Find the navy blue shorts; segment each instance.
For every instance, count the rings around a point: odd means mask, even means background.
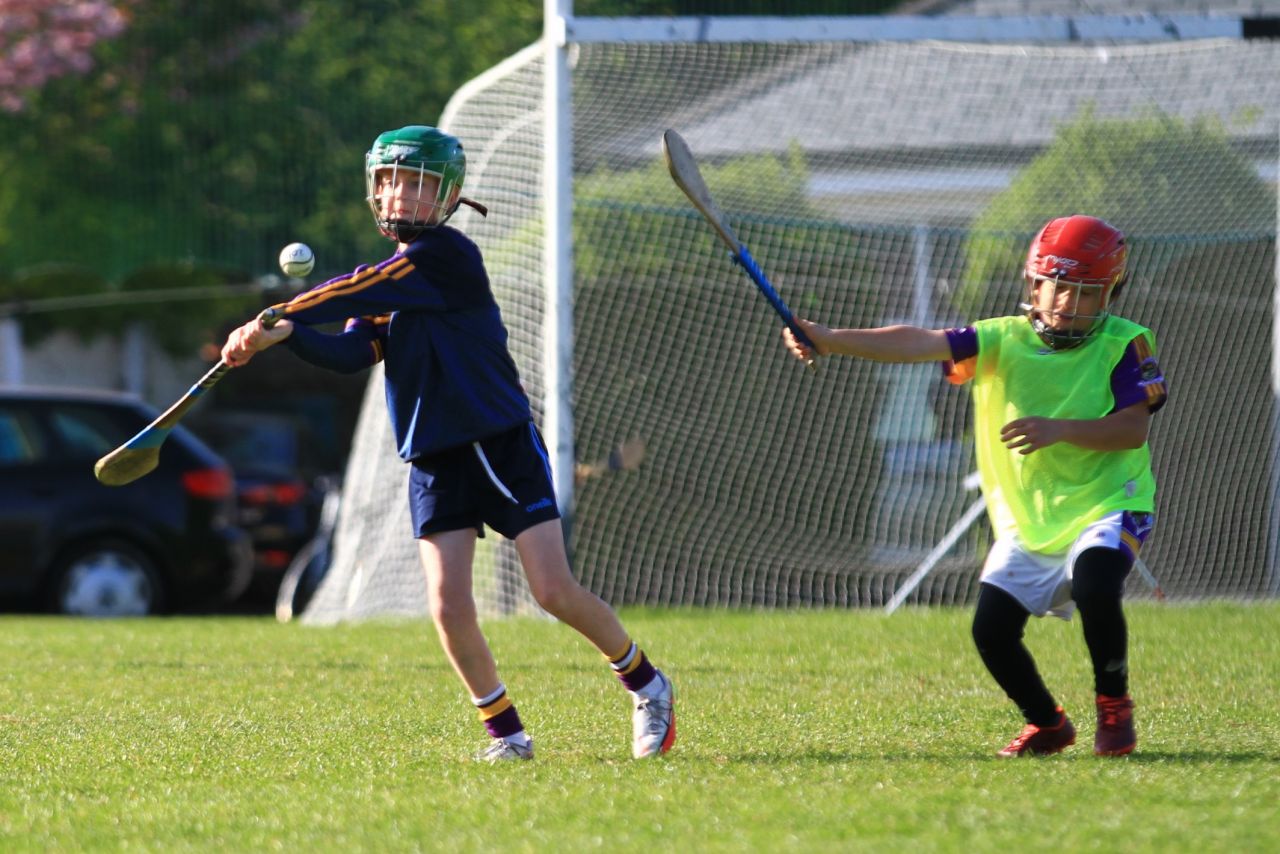
[[[470,528],[475,528],[483,537],[483,526],[487,525],[508,539],[541,522],[559,518],[548,453],[537,427],[530,422],[501,434],[413,460],[409,480],[409,500],[415,537],[420,538],[433,533]]]

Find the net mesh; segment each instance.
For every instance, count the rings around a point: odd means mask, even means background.
[[[664,172],[658,141],[663,128],[679,129],[698,158],[717,202],[795,312],[841,327],[902,322],[941,328],[1018,311],[1020,262],[1034,230],[1050,216],[1079,212],[1102,214],[1130,235],[1132,278],[1115,309],[1155,330],[1172,400],[1153,420],[1151,442],[1160,494],[1157,531],[1142,555],[1171,598],[1276,594],[1277,408],[1271,384],[1280,44],[1212,40],[1159,45],[999,46],[948,43],[590,44],[573,49],[574,440],[580,465],[571,542],[576,572],[585,584],[614,604],[799,606],[884,604],[979,496],[964,485],[974,466],[968,392],[944,384],[937,365],[887,365],[852,359],[825,359],[815,377],[782,352],[778,320]],[[541,418],[541,60],[533,51],[455,106],[448,125],[469,147],[466,194],[491,206],[487,220],[466,210],[454,219],[484,250],[521,373]],[[425,611],[404,494],[405,466],[395,456],[375,375],[349,469],[336,561],[307,616],[322,623],[392,608]],[[984,518],[963,533],[910,597],[912,603],[955,603],[972,599],[990,534]],[[482,607],[499,614],[532,607],[509,544],[491,534],[476,576]],[[1104,145],[1072,132],[1083,124],[1103,128]]]

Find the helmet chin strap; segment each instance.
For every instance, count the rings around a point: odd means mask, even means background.
[[[1056,351],[1073,349],[1085,343],[1107,317],[1105,313],[1092,323],[1088,329],[1076,331],[1060,332],[1055,330],[1036,313],[1032,312],[1029,318],[1031,324],[1038,337],[1051,349]]]
[[[434,225],[427,225],[396,220],[383,220],[381,227],[383,233],[401,243],[410,243],[428,229],[444,224],[461,205],[466,205],[474,209],[482,216],[487,217],[488,211],[487,206],[464,197],[459,197],[452,210],[438,223]]]
[[[425,231],[445,224],[461,204],[465,203],[479,211],[482,215],[487,216],[487,207],[467,199],[460,198],[454,205],[452,209],[437,222],[433,224],[427,224],[408,221],[387,219],[383,227],[384,233],[402,243],[408,243],[413,241]]]
[[[385,221],[383,229],[386,234],[401,243],[409,243],[416,239],[424,232],[439,225],[443,224],[444,220],[434,224],[428,224],[409,220],[389,219]]]
[[[422,234],[429,227],[425,225],[394,221],[389,223],[389,230],[399,243],[410,243]]]

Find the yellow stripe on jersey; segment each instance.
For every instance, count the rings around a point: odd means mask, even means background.
[[[411,263],[407,257],[403,257],[381,269],[374,267],[335,281],[318,289],[301,294],[283,306],[286,316],[289,312],[313,307],[335,297],[359,292],[387,278],[400,279],[412,269]]]
[[[312,291],[301,293],[283,305],[288,306],[296,306],[302,303],[333,292],[336,288],[346,288],[358,283],[367,283],[371,279],[381,279],[385,272],[371,265],[371,267],[333,281]]]
[[[1147,339],[1143,334],[1135,337],[1132,341],[1134,347],[1139,361],[1143,361],[1151,356],[1151,349]]]
[[[384,327],[390,323],[391,313],[373,316],[365,316],[358,318],[349,318],[344,326],[344,332],[348,332],[357,327],[362,320],[377,327]],[[370,342],[375,364],[383,360],[384,356],[383,347],[380,340],[374,338]]]
[[[385,326],[390,322],[391,313],[373,316],[365,316],[358,318],[349,318],[344,326],[344,331],[349,331],[357,324],[359,320],[363,320],[377,326]]]
[[[1148,408],[1153,407],[1168,396],[1163,383],[1150,383],[1145,386]]]
[[[358,292],[389,277],[396,272],[400,273],[397,280],[412,268],[408,258],[402,258],[382,269],[370,268],[352,276],[334,282],[319,289],[302,294],[289,302],[285,310],[309,308],[327,301],[334,297]]]
[[[1167,397],[1167,391],[1166,384],[1162,381],[1145,383],[1143,387],[1146,395],[1148,407],[1153,408]],[[1153,353],[1146,335],[1139,335],[1134,338],[1132,342],[1139,364],[1142,365],[1153,358]]]

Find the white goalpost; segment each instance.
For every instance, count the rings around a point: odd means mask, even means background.
[[[990,536],[976,495],[965,485],[973,463],[968,393],[945,385],[932,367],[832,360],[813,378],[782,353],[776,320],[671,182],[660,159],[659,135],[675,127],[695,151],[714,196],[796,313],[851,327],[901,321],[950,327],[1017,310],[1019,258],[1038,221],[1011,230],[985,226],[992,211],[1018,210],[1038,182],[1059,181],[1063,204],[1098,197],[1130,237],[1134,275],[1120,310],[1156,331],[1172,402],[1153,422],[1152,447],[1160,493],[1159,526],[1144,552],[1170,598],[1275,596],[1280,586],[1280,337],[1275,200],[1280,144],[1280,41],[1252,37],[1276,31],[1275,23],[1227,15],[772,18],[574,18],[571,0],[546,0],[544,38],[459,89],[439,121],[468,148],[467,195],[490,206],[488,219],[461,210],[452,221],[480,244],[534,413],[547,439],[578,577],[614,605],[889,606],[969,602]],[[375,371],[350,456],[331,569],[303,617],[317,624],[391,614],[426,615],[425,593],[405,505],[405,466],[395,455]],[[476,570],[477,600],[487,614],[537,613],[510,543],[488,534]],[[1140,147],[1155,165],[1145,191],[1128,195],[1076,179],[1100,159],[1074,128],[1101,126],[1119,149]],[[1045,177],[1043,158],[1065,146],[1091,161]],[[1138,577],[1132,593],[1151,594]]]

